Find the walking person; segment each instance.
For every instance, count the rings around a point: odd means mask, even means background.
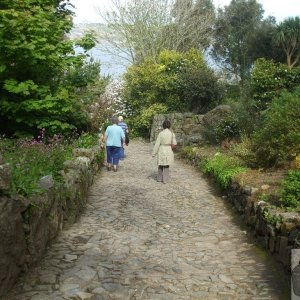
[[[171,124],[169,120],[165,120],[162,125],[164,129],[159,133],[154,146],[152,154],[153,158],[157,155],[158,168],[158,172],[157,181],[159,182],[168,183],[170,179],[169,172],[169,167],[174,161],[174,154],[171,145],[177,145],[175,134],[170,130]]]
[[[113,167],[113,171],[116,172],[118,168],[120,156],[120,154],[123,144],[122,146],[122,141],[124,141],[125,137],[125,135],[122,129],[118,124],[118,120],[115,116],[112,119],[112,125],[108,126],[105,132],[106,151],[107,155],[107,170],[110,171]]]
[[[127,146],[128,146],[129,140],[128,133],[129,135],[129,130],[127,124],[124,122],[123,117],[124,116],[119,116],[118,119],[119,123],[118,124],[122,129],[125,135],[125,140],[123,140],[123,144],[121,149],[120,158],[122,161],[125,157],[125,153],[124,144]]]

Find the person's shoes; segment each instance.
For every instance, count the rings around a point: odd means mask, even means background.
[[[107,171],[111,171],[111,166],[109,164],[107,167]]]
[[[113,171],[116,172],[117,172],[117,166],[114,165],[113,167]]]

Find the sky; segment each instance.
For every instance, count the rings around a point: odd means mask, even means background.
[[[109,7],[110,0],[71,0],[70,2],[77,7],[75,11],[76,15],[74,19],[74,23],[94,23],[101,22],[99,11],[101,11],[105,8]],[[262,4],[263,8],[265,11],[265,17],[271,15],[275,17],[278,23],[279,22],[283,21],[285,18],[290,17],[300,16],[300,0],[258,0],[259,3]],[[222,7],[229,4],[232,0],[213,0],[214,4],[217,8]]]

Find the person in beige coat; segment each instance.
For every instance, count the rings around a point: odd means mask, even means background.
[[[153,149],[152,155],[154,158],[157,154],[158,168],[158,172],[157,181],[160,182],[166,183],[170,181],[169,172],[169,167],[174,161],[174,154],[172,149],[171,144],[176,145],[177,143],[176,138],[174,133],[170,130],[171,124],[169,120],[165,120],[163,123],[163,130],[159,134],[156,140],[155,145]]]

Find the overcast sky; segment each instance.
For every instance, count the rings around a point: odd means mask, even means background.
[[[258,0],[258,2],[262,4],[263,8],[265,11],[265,16],[271,15],[275,17],[278,23],[288,17],[300,16],[300,0]],[[93,23],[100,22],[100,17],[98,11],[104,8],[109,6],[110,0],[72,0],[70,2],[76,6],[76,16],[74,20],[75,23]],[[213,0],[216,7],[221,7],[229,4],[231,0]]]

